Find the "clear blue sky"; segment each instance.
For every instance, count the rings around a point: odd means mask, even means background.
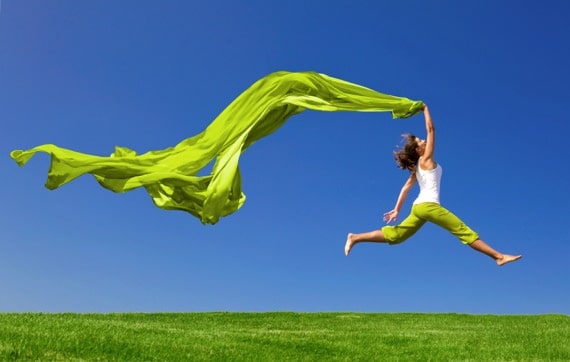
[[[0,311],[87,312],[154,311],[327,311],[496,313],[501,314],[570,313],[570,239],[568,161],[570,58],[570,3],[563,1],[390,1],[149,1],[3,0],[0,15],[0,200]],[[388,113],[331,113],[307,111],[290,119],[280,130],[249,148],[240,159],[246,203],[240,211],[206,227],[186,212],[158,210],[143,189],[117,195],[100,187],[89,174],[53,192],[44,188],[50,157],[38,155],[21,169],[9,157],[9,151],[49,143],[92,154],[109,155],[116,144],[144,152],[168,147],[203,130],[232,100],[258,78],[277,70],[321,72],[388,93],[428,102],[438,131],[437,161],[443,166],[442,203],[480,233],[483,239],[500,251],[524,254],[522,261],[501,268],[434,225],[426,225],[416,236],[399,246],[360,244],[345,258],[343,251],[346,234],[380,228],[382,213],[392,209],[407,174],[397,169],[391,155],[403,132],[424,133],[423,116],[393,121]],[[418,191],[415,187],[403,209],[404,217]]]

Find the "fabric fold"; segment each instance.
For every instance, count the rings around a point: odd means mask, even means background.
[[[204,131],[167,149],[152,151],[139,155],[134,151],[125,147],[116,147],[114,152],[108,157],[86,154],[49,144],[42,145],[26,150],[13,150],[10,155],[20,166],[25,165],[36,152],[45,152],[52,156],[46,184],[47,189],[55,189],[85,174],[92,174],[101,186],[118,193],[144,187],[157,207],[169,210],[183,210],[197,217],[205,224],[215,224],[222,217],[237,211],[245,201],[239,168],[239,158],[242,152],[258,140],[269,135],[279,129],[289,117],[308,109],[322,111],[392,112],[393,118],[407,118],[421,111],[423,102],[381,93],[363,86],[315,72],[291,72],[281,71],[267,75],[253,84],[224,109]],[[206,166],[215,159],[211,174],[206,176],[196,176]]]

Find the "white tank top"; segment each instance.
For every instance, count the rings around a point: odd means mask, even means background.
[[[417,204],[427,202],[433,202],[439,204],[440,186],[441,179],[442,173],[442,168],[438,163],[435,169],[429,170],[422,170],[418,162],[416,173],[416,177],[420,188],[420,192],[418,196],[412,204]]]

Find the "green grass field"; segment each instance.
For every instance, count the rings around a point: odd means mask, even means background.
[[[175,361],[198,360],[352,360],[445,361],[454,360],[489,361],[570,361],[570,317],[562,315],[502,316],[492,315],[428,314],[327,313],[172,313],[78,314],[0,313],[0,360],[81,361]]]

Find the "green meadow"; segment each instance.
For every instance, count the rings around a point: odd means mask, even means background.
[[[570,361],[570,317],[563,315],[487,315],[399,313],[395,314],[371,313],[295,313],[289,312],[233,313],[136,313],[82,314],[0,313],[0,360],[69,361],[159,361],[226,360],[236,361],[291,360],[326,361],[330,360],[437,361]]]

